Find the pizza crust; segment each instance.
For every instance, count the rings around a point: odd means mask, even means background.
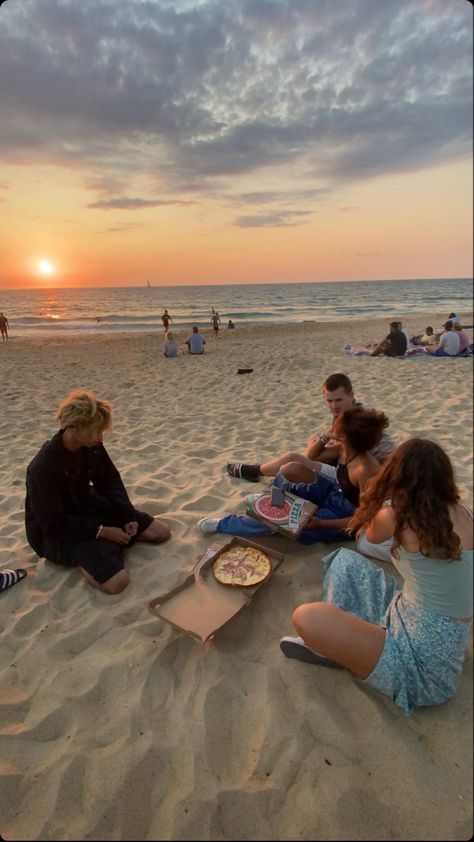
[[[216,580],[223,584],[248,587],[262,582],[271,572],[272,568],[270,560],[263,552],[251,547],[236,546],[219,554],[213,565],[213,572]]]

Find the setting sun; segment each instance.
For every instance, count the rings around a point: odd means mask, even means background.
[[[41,274],[43,274],[47,275],[52,274],[54,270],[53,266],[50,261],[46,260],[41,260],[38,265],[38,268]]]

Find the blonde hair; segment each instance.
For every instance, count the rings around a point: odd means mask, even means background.
[[[88,431],[92,433],[105,432],[111,430],[112,420],[112,406],[110,402],[98,398],[94,393],[81,390],[73,390],[60,404],[56,417],[62,429],[71,428],[75,430]]]
[[[169,340],[173,340],[173,333],[170,331],[168,331],[167,334],[167,339]]]

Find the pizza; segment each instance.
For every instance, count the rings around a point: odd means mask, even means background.
[[[241,586],[250,586],[262,582],[271,572],[272,568],[270,560],[263,552],[251,547],[236,546],[221,553],[214,562],[213,569],[215,578],[222,584]]]
[[[267,521],[278,522],[282,523],[288,521],[291,510],[291,501],[286,497],[283,506],[272,506],[271,499],[271,492],[265,492],[256,499],[254,504],[256,513],[265,518]]]

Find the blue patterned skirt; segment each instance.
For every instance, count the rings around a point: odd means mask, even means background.
[[[325,572],[323,587],[323,599],[367,621],[386,628],[385,644],[379,660],[372,672],[363,682],[389,697],[408,715],[417,707],[441,704],[454,695],[458,685],[471,625],[415,606],[406,600],[396,579],[355,551],[342,548],[327,555],[323,560]]]

